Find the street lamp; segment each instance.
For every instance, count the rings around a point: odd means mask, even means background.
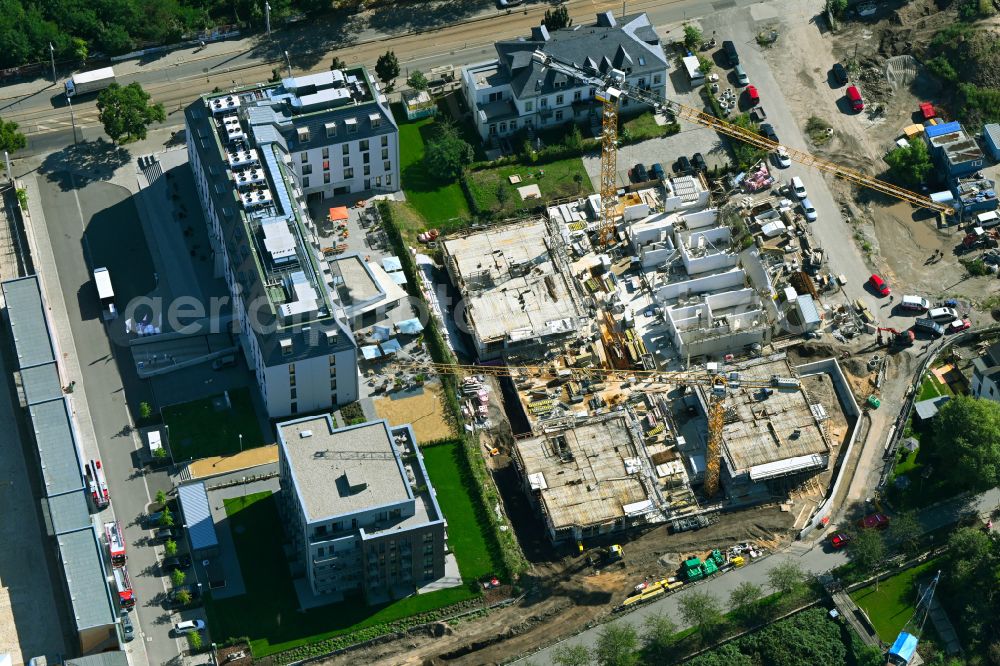
[[[288,70],[288,74],[289,78],[292,78],[292,70],[289,57],[289,54],[287,50],[285,50],[284,53]]]
[[[66,97],[71,117],[72,128],[73,134],[73,141],[75,145],[77,143],[77,139],[75,123],[75,114],[72,105],[71,96],[67,94]]]
[[[50,41],[49,48],[50,46],[50,57],[51,61],[52,73],[53,84],[57,84],[56,72],[54,58],[54,47]]]
[[[242,442],[243,438],[242,434],[240,434],[238,435],[239,439],[239,445],[240,453],[242,453]]]
[[[270,6],[269,2],[265,1],[265,11],[266,31],[266,35],[269,39],[271,36],[270,11]]]

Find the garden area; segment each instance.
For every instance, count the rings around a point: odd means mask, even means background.
[[[246,588],[246,595],[228,599],[207,601],[206,608],[212,635],[222,641],[232,637],[247,636],[255,658],[288,651],[279,658],[282,664],[321,654],[393,631],[442,618],[446,614],[443,608],[478,597],[478,590],[469,585],[412,596],[381,606],[369,607],[361,599],[351,599],[301,613],[283,548],[282,523],[278,515],[276,497],[269,492],[225,500],[225,507]]]
[[[249,390],[244,388],[229,391],[203,399],[162,408],[161,412],[167,431],[168,444],[176,462],[213,456],[233,455],[241,451],[262,446],[264,441]]]
[[[867,614],[882,641],[891,644],[915,612],[915,607],[919,594],[919,583],[928,583],[943,562],[939,559],[933,559],[913,567],[897,575],[880,582],[877,588],[873,585],[853,592],[850,596]]]
[[[507,164],[500,166],[486,166],[466,172],[466,182],[473,209],[479,214],[500,218],[542,207],[555,200],[588,195],[593,191],[581,158],[577,156],[541,164]],[[522,199],[517,188],[536,184],[539,194],[537,198]],[[511,176],[516,176],[520,182],[511,183]]]

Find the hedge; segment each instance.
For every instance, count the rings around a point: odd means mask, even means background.
[[[455,374],[440,374],[445,404],[458,439],[461,443],[462,461],[474,480],[479,502],[494,527],[491,536],[495,541],[507,576],[513,579],[527,568],[527,562],[512,528],[501,530],[493,508],[502,500],[486,466],[476,437],[472,436],[463,429],[464,420],[459,399],[458,381]],[[386,201],[380,201],[377,206],[385,231],[395,253],[400,259],[407,281],[406,288],[412,297],[423,299],[419,286],[422,282],[412,255],[395,222],[391,206]],[[431,315],[425,325],[423,335],[433,360],[439,363],[456,364],[456,359],[441,334],[438,319]],[[433,446],[435,442],[426,442],[422,446]]]

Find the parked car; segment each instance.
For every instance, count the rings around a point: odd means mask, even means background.
[[[956,319],[949,324],[946,328],[947,333],[951,334],[964,331],[971,327],[971,321],[968,319]]]
[[[200,603],[201,596],[199,591],[199,587],[194,585],[172,589],[167,595],[164,601],[164,608],[168,610],[183,608],[187,606]],[[182,590],[186,591],[190,597],[190,602],[187,604],[181,603],[178,596]]]
[[[924,313],[929,309],[930,305],[929,301],[925,298],[915,295],[903,295],[900,305],[901,309],[913,311],[920,313]]]
[[[867,282],[875,291],[879,295],[884,297],[890,295],[891,291],[887,283],[877,274],[872,274]]]
[[[722,48],[728,61],[730,67],[737,66],[740,62],[739,56],[736,50],[735,45],[732,41],[728,40],[722,42]]]
[[[144,518],[144,522],[147,529],[152,529],[160,525],[163,516],[163,512],[153,512],[151,513],[147,513]]]
[[[674,168],[675,173],[684,174],[690,174],[693,169],[692,165],[689,159],[686,156],[682,155],[678,158]]]
[[[938,338],[945,334],[945,328],[940,324],[928,318],[920,318],[915,320],[913,328],[914,330],[928,335],[934,338]]]
[[[806,198],[801,200],[800,205],[804,215],[807,221],[812,222],[816,221],[817,217],[817,214],[815,209],[808,198]]]
[[[168,557],[163,560],[161,567],[165,572],[171,572],[177,570],[188,570],[191,566],[191,558],[187,555],[180,555],[178,556]]]
[[[865,107],[863,99],[857,87],[851,84],[846,90],[846,96],[850,104],[853,111],[858,112],[862,111]]]
[[[789,182],[789,189],[799,200],[807,198],[807,192],[804,183],[800,177],[796,176],[791,178]]]
[[[523,0],[497,0],[497,6],[502,9],[515,7],[523,4]]]
[[[781,168],[787,168],[791,166],[791,161],[787,151],[783,146],[779,146],[776,151],[772,154],[776,165]]]
[[[840,62],[833,64],[832,70],[833,76],[836,82],[840,85],[844,85],[849,82],[849,78],[847,70]]]
[[[760,102],[760,97],[756,87],[752,85],[748,85],[746,89],[747,97],[749,102],[751,106],[757,106]]]
[[[927,313],[927,317],[939,323],[949,323],[960,318],[958,313],[954,308],[948,307],[939,307],[931,309]]]
[[[694,169],[699,172],[707,171],[707,165],[702,154],[700,153],[695,153],[692,157],[692,164]]]
[[[849,534],[842,532],[832,534],[829,541],[833,549],[840,549],[846,546],[852,539]]]
[[[733,69],[737,85],[740,86],[745,86],[749,84],[749,78],[741,65],[737,64]]]
[[[890,520],[888,516],[880,513],[875,513],[864,517],[859,521],[858,526],[863,529],[885,529],[889,526]]]
[[[179,622],[174,625],[173,629],[175,636],[179,636],[191,634],[205,629],[205,621],[198,619]]]
[[[640,163],[635,165],[634,165],[630,172],[630,175],[632,182],[639,183],[643,183],[649,181],[648,173],[645,166]]]
[[[122,616],[121,621],[124,639],[125,642],[131,642],[135,636],[134,627],[127,613]]]
[[[650,171],[654,179],[659,180],[663,180],[665,177],[665,171],[660,163],[653,163],[650,168]]]
[[[778,137],[773,127],[770,123],[765,123],[760,125],[760,130],[762,135],[768,139],[776,143],[780,143]]]

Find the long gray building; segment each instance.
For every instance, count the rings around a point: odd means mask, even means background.
[[[325,415],[278,423],[280,490],[279,506],[295,553],[293,572],[306,578],[313,595],[329,595],[331,603],[351,594],[362,594],[370,603],[410,595],[414,590],[445,575],[445,523],[412,430],[409,426],[392,427],[382,420],[337,429],[330,415]]]
[[[216,275],[226,280],[231,296],[234,319],[249,366],[253,369],[270,418],[326,409],[358,399],[357,347],[341,304],[333,298],[334,278],[313,241],[317,225],[309,217],[306,199],[354,193],[391,192],[399,187],[398,130],[384,96],[366,70],[359,68],[285,79],[279,84],[204,96],[186,109],[187,144],[191,168],[208,224]]]

